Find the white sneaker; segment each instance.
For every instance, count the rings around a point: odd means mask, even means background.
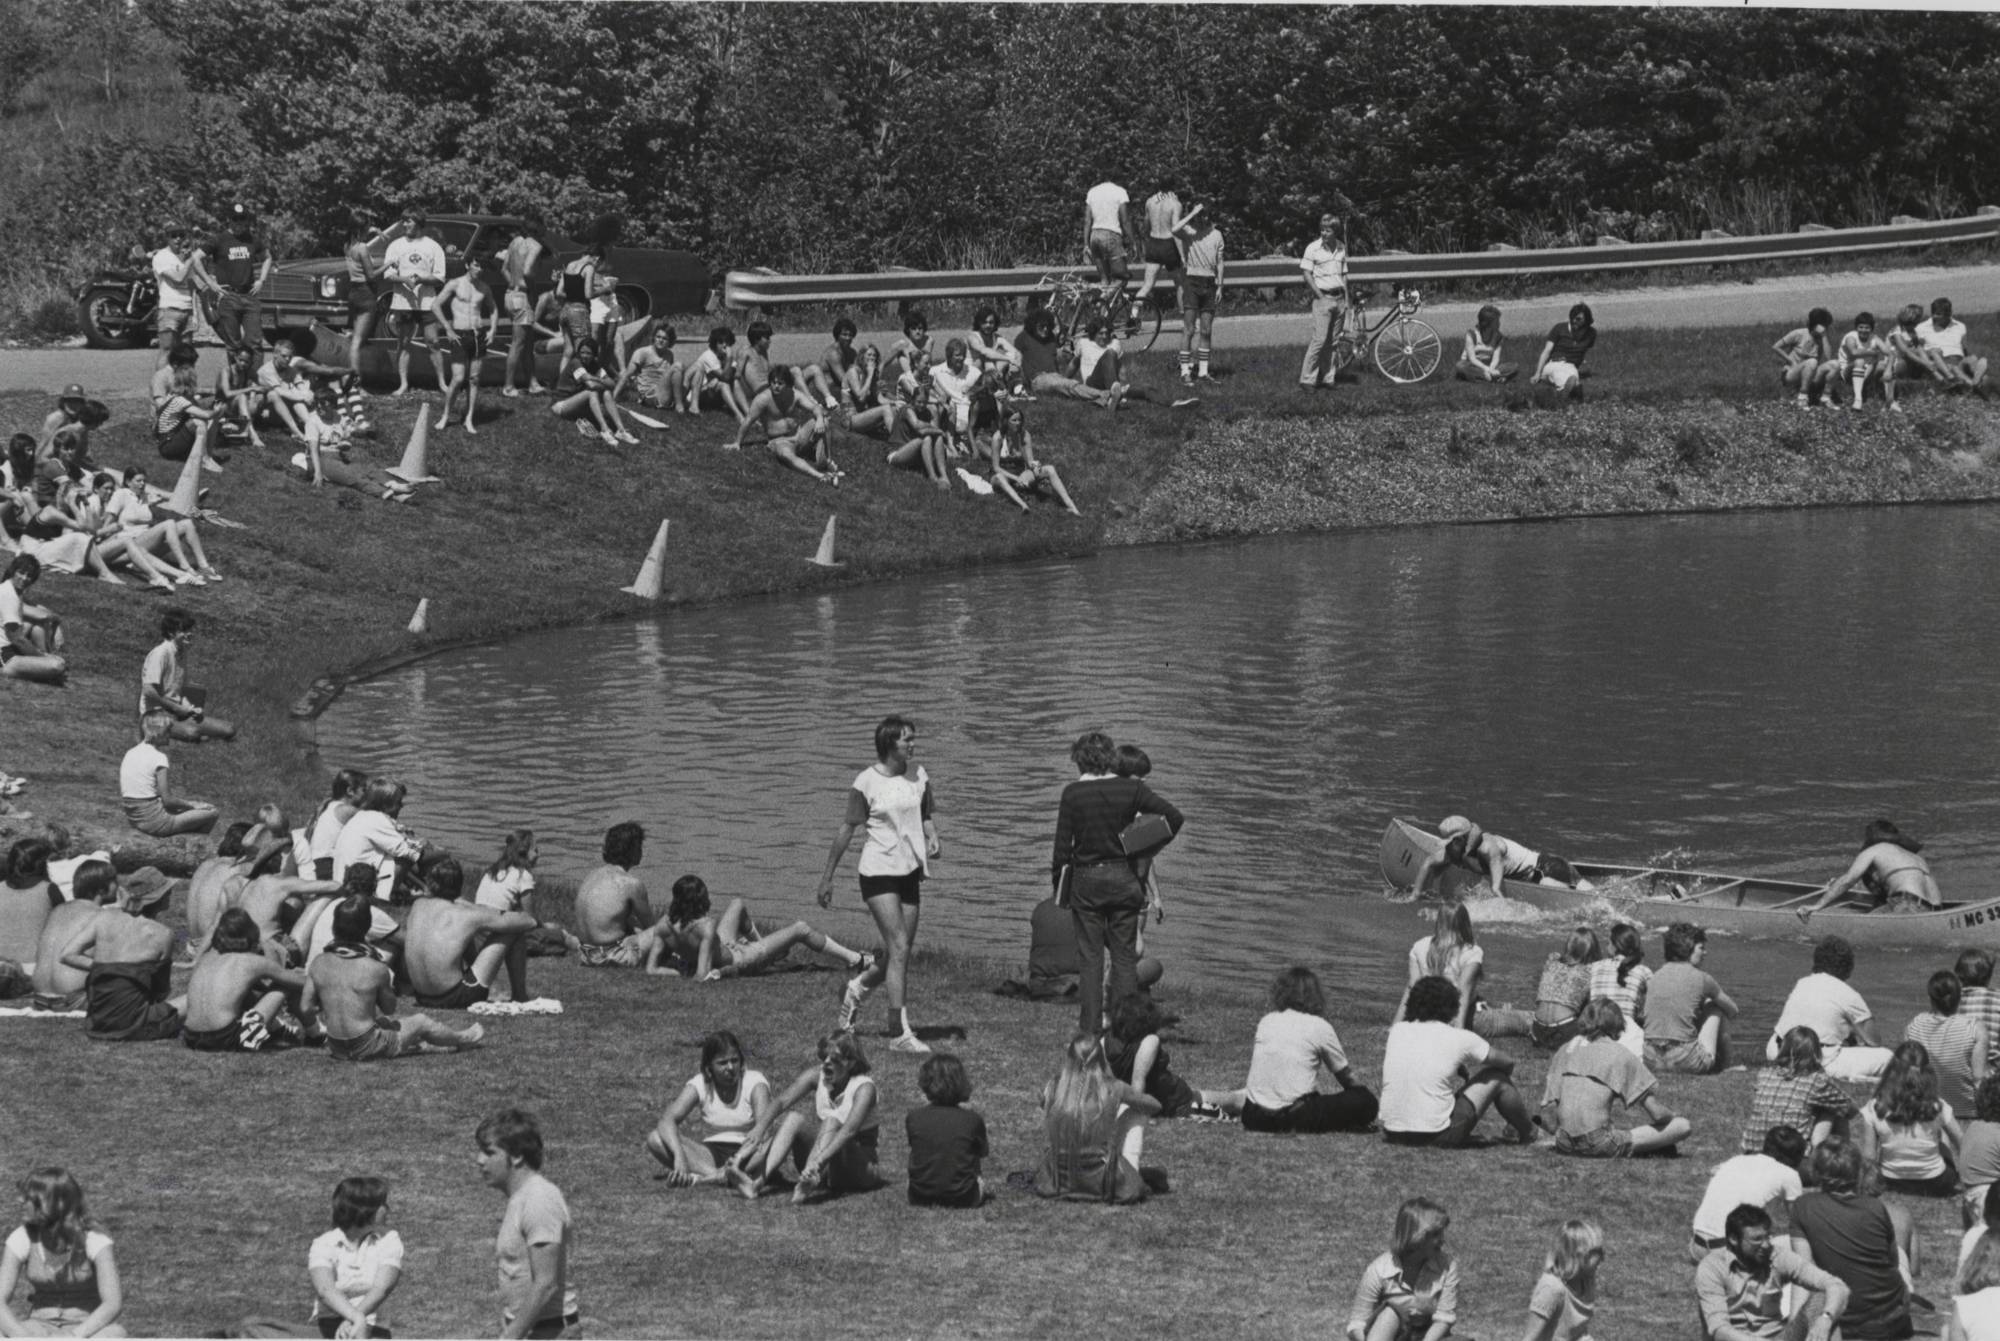
[[[889,1044],[890,1050],[903,1053],[916,1054],[930,1054],[933,1050],[913,1033],[906,1031]]]
[[[1890,411],[1901,414],[1905,413],[1903,405],[1900,401],[1892,404],[1888,407]]]
[[[635,444],[640,440],[626,430],[620,430],[614,435],[616,440],[621,443],[630,444]]]
[[[596,436],[596,431],[586,422],[579,420],[576,424],[579,435],[587,439]]]
[[[504,388],[501,393],[503,397],[511,399],[520,397],[522,393],[518,387],[510,385]]]

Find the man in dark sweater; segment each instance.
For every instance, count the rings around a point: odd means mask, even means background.
[[[1136,989],[1137,936],[1146,903],[1143,883],[1121,840],[1121,833],[1142,813],[1163,817],[1171,836],[1177,836],[1184,823],[1182,814],[1139,778],[1115,776],[1115,746],[1109,737],[1095,732],[1080,737],[1070,751],[1080,777],[1065,789],[1060,803],[1051,873],[1060,898],[1065,886],[1078,940],[1080,1030],[1094,1035],[1104,1028],[1103,964],[1108,946],[1111,964],[1110,998],[1113,1002]]]

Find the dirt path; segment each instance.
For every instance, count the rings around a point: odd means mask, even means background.
[[[1620,327],[1681,328],[1756,325],[1790,328],[1813,306],[1826,306],[1842,324],[1857,310],[1872,309],[1881,321],[1907,301],[1925,303],[1942,293],[1951,297],[1960,314],[2000,308],[2000,265],[1973,267],[1935,267],[1715,283],[1674,289],[1596,290],[1524,300],[1508,306],[1504,323],[1514,340],[1514,355],[1529,361],[1539,352],[1538,338],[1581,297],[1591,303],[1599,328],[1611,339]],[[68,348],[0,350],[0,391],[53,391],[72,382],[81,384],[89,395],[105,400],[142,398],[156,359],[152,350],[106,351]],[[1302,315],[1262,315],[1218,320],[1215,341],[1218,348],[1304,344]],[[1446,339],[1449,361],[1478,304],[1457,301],[1425,308],[1425,315]],[[827,337],[814,334],[782,333],[773,339],[773,354],[783,362],[815,360]],[[690,358],[700,347],[702,329],[682,330],[682,348]],[[200,371],[204,385],[212,380],[220,356],[205,349]],[[889,346],[901,332],[864,332],[860,342]],[[426,362],[420,351],[413,364],[421,370]],[[1162,334],[1163,348],[1174,337]]]

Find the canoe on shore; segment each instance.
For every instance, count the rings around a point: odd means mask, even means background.
[[[1575,889],[1560,885],[1503,880],[1504,895],[1540,909],[1584,915],[1595,905],[1608,904],[1619,916],[1656,925],[1686,920],[1708,929],[1751,935],[1799,937],[1839,934],[1861,945],[1961,950],[1978,944],[2000,950],[2000,897],[1923,912],[1868,911],[1845,901],[1814,914],[1809,924],[1800,924],[1796,912],[1818,897],[1826,886],[1792,881],[1691,871],[1575,862],[1575,870],[1595,888]],[[1425,858],[1442,853],[1443,839],[1407,820],[1391,819],[1379,847],[1383,877],[1395,888],[1408,889]],[[1447,895],[1478,894],[1485,883],[1472,872],[1456,866],[1445,871],[1441,891]]]

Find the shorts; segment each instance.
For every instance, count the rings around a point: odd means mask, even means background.
[[[1446,1145],[1450,1128],[1443,1129],[1433,1132],[1409,1132],[1389,1130],[1385,1128],[1383,1134],[1386,1144],[1409,1147],[1441,1147]]]
[[[1629,1157],[1632,1153],[1632,1137],[1629,1129],[1608,1126],[1580,1135],[1558,1132],[1553,1148],[1559,1153],[1578,1157],[1612,1159]]]
[[[469,363],[481,361],[487,352],[487,343],[482,330],[465,331],[455,330],[452,333],[457,358]]]
[[[392,310],[390,317],[391,328],[396,335],[403,338],[419,333],[430,339],[445,329],[427,307],[421,310],[405,308]]]
[[[697,397],[697,408],[705,410],[714,409],[718,410],[729,408],[724,398],[720,383],[711,383],[701,388]]]
[[[1218,291],[1216,276],[1188,274],[1180,282],[1180,298],[1183,312],[1193,315],[1213,315],[1216,310]]]
[[[401,1054],[403,1042],[400,1032],[378,1026],[352,1039],[327,1038],[327,1052],[335,1059],[356,1062],[394,1059]]]
[[[199,1031],[184,1028],[182,1038],[187,1047],[196,1051],[253,1053],[282,1050],[299,1042],[297,1020],[268,1021],[258,1010],[244,1010],[238,1019],[218,1029]]]
[[[525,333],[527,329],[532,323],[532,305],[525,290],[510,290],[503,295],[503,309],[510,322]]]
[[[588,967],[633,967],[638,965],[641,957],[634,937],[629,937],[610,945],[582,944],[579,954],[580,963]]]
[[[1919,1179],[1908,1179],[1881,1177],[1880,1184],[1883,1191],[1892,1191],[1910,1195],[1937,1198],[1959,1196],[1958,1173],[1950,1158],[1945,1156],[1943,1169],[1931,1177]],[[1983,1215],[1983,1200],[1980,1208]]]
[[[35,993],[30,1004],[32,1009],[55,1013],[70,1014],[86,1008],[88,995],[87,988],[68,993]]]
[[[170,345],[189,331],[192,324],[193,313],[191,308],[159,308],[156,313],[156,332],[162,345]]]
[[[591,329],[588,304],[566,302],[561,309],[558,327],[573,347],[590,337]]]
[[[1127,254],[1122,234],[1113,230],[1093,229],[1089,236],[1087,247],[1089,255],[1098,268],[1100,275],[1123,279],[1128,277]]]
[[[1707,1074],[1715,1070],[1716,1058],[1697,1040],[1659,1044],[1649,1040],[1647,1044],[1647,1064],[1654,1070],[1665,1070],[1695,1074]]]
[[[427,1009],[443,1009],[462,1010],[489,999],[490,988],[476,979],[467,969],[461,980],[446,992],[433,995],[415,993],[415,1003]]]
[[[1576,366],[1565,361],[1553,359],[1543,366],[1543,380],[1559,391],[1567,391],[1580,385],[1580,371]]]
[[[163,459],[175,462],[186,462],[191,455],[197,436],[197,430],[193,421],[184,423],[170,434],[155,436],[156,449]]]
[[[351,319],[376,315],[381,307],[384,294],[365,283],[356,283],[350,285],[346,300],[348,313]]]
[[[1156,265],[1170,271],[1179,271],[1184,264],[1179,247],[1171,238],[1147,237],[1143,257],[1146,263]]]
[[[896,894],[904,905],[916,905],[921,903],[921,884],[925,875],[920,868],[906,873],[890,875],[873,875],[863,874],[859,876],[860,891],[864,900],[889,894]]]
[[[33,966],[0,957],[0,999],[13,999],[32,995]]]

